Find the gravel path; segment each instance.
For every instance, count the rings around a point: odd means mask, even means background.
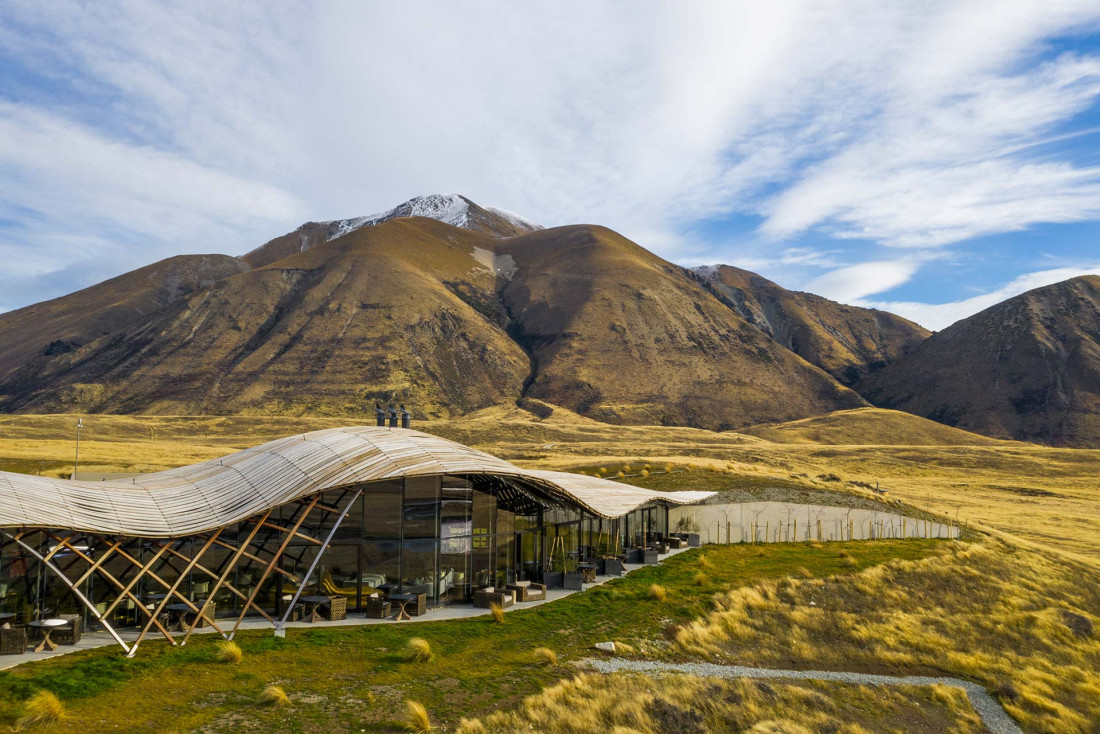
[[[667,672],[714,678],[761,678],[818,680],[857,684],[880,685],[907,685],[926,686],[941,684],[962,688],[985,726],[994,734],[1023,734],[1022,730],[997,701],[982,687],[972,682],[950,677],[910,676],[890,676],[850,672],[785,670],[705,663],[672,664],[654,661],[639,661],[616,658],[584,660],[588,665],[604,673],[625,671],[651,675]]]

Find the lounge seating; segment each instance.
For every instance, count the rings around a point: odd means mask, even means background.
[[[61,615],[60,618],[69,621],[69,625],[56,629],[52,634],[51,639],[58,644],[73,645],[77,644],[80,640],[82,635],[82,619],[80,615]]]
[[[344,620],[347,616],[347,598],[343,596],[331,596],[329,604],[321,609],[327,609],[327,616],[323,610],[322,614],[328,620],[333,621]]]
[[[383,597],[380,593],[376,592],[366,597],[365,610],[365,617],[373,619],[384,619],[390,615],[391,609],[391,602]]]
[[[25,627],[17,626],[10,626],[6,628],[0,628],[0,654],[22,654],[26,652],[28,645],[27,631]]]
[[[512,592],[518,602],[528,602],[546,600],[546,585],[535,583],[528,581],[520,581],[506,586],[507,591]]]
[[[494,603],[502,607],[508,607],[513,605],[515,601],[515,594],[509,591],[498,591],[493,587],[488,587],[474,592],[474,596],[473,603],[475,607],[488,608]]]
[[[671,549],[676,549],[688,548],[688,543],[686,539],[674,536],[667,538],[667,542]]]

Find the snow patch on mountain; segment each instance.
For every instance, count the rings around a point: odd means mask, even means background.
[[[495,207],[485,205],[484,209],[508,221],[520,229],[525,229],[531,231],[539,230],[544,228],[543,226],[530,221],[519,215],[509,211]]]
[[[458,227],[465,227],[469,220],[469,203],[461,196],[454,194],[435,194],[425,196],[415,197],[387,211],[363,217],[332,222],[330,241],[366,226],[374,226],[393,219],[409,217],[425,217]]]

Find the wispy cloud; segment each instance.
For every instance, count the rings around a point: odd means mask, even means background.
[[[1036,146],[1074,131],[1062,129],[1100,96],[1100,59],[1085,53],[1051,54],[1051,40],[1096,30],[1100,10],[1094,2],[787,2],[476,4],[292,3],[16,2],[0,5],[0,185],[0,254],[34,251],[1,281],[0,309],[180,252],[243,252],[307,219],[336,218],[382,210],[411,195],[454,190],[550,225],[577,222],[605,223],[671,259],[738,262],[738,251],[696,237],[700,224],[740,214],[763,218],[755,237],[768,260],[841,298],[868,297],[869,280],[895,285],[917,275],[924,250],[991,233],[1100,218],[1100,173],[1091,162]],[[888,251],[868,250],[864,241],[914,250],[899,264]],[[73,274],[72,259],[97,265]]]
[[[1100,261],[1096,264],[1056,268],[1026,273],[995,289],[966,299],[941,304],[895,301],[862,301],[860,305],[892,311],[933,330],[940,330],[964,318],[968,317],[1005,300],[1033,289],[1049,285],[1083,275],[1100,275]]]

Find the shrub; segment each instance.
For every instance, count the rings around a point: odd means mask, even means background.
[[[406,728],[411,731],[420,734],[426,733],[432,731],[433,727],[429,716],[424,706],[416,701],[406,700]]]
[[[621,468],[624,473],[627,472],[631,471],[631,466],[628,464],[624,464]]]
[[[608,473],[608,469],[605,467],[600,467],[598,470],[598,474],[602,475],[606,475]]]
[[[536,661],[540,664],[546,666],[556,666],[558,661],[556,653],[551,649],[544,647],[536,648],[533,654]]]
[[[433,658],[433,654],[431,646],[426,639],[415,637],[408,640],[405,647],[405,659],[409,662],[430,662]]]
[[[240,663],[243,657],[243,652],[237,643],[230,640],[222,640],[216,642],[216,657],[217,661],[227,664],[236,664]]]
[[[663,602],[667,597],[667,590],[664,586],[657,584],[652,584],[649,588],[648,593],[649,597],[659,602]]]
[[[56,695],[46,690],[38,690],[25,704],[26,714],[18,720],[16,728],[21,729],[34,726],[47,725],[58,722],[66,717],[64,705]]]
[[[491,616],[491,620],[495,623],[504,623],[505,619],[505,612],[504,607],[494,602],[490,604],[489,608]]]
[[[640,473],[642,477],[647,477],[651,474],[650,473],[648,469],[643,469]]]
[[[708,576],[701,571],[695,574],[694,579],[694,584],[697,586],[702,586],[706,584],[708,580]]]
[[[672,464],[666,464],[664,468],[666,473],[670,473],[674,470],[672,469],[674,468]]]
[[[271,706],[277,708],[283,707],[289,703],[289,699],[285,691],[281,686],[273,685],[269,685],[259,694],[258,701],[259,705]]]

